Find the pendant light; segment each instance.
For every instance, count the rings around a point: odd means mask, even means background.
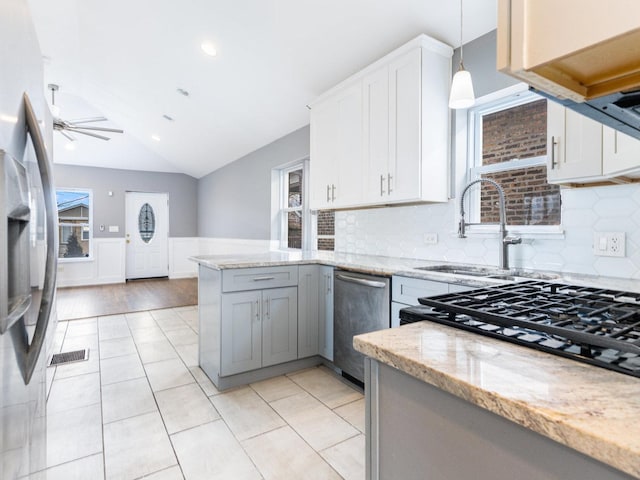
[[[463,60],[463,13],[462,0],[460,0],[460,57],[459,68],[453,78],[451,88],[449,100],[449,107],[453,109],[461,109],[468,108],[474,105],[475,99],[471,75],[468,71],[464,69]]]

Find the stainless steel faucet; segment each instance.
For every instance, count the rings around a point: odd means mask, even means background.
[[[467,192],[473,185],[484,182],[492,185],[497,189],[499,196],[499,224],[500,228],[499,259],[499,267],[505,270],[509,269],[508,245],[521,244],[522,239],[517,236],[508,235],[506,228],[505,196],[503,188],[496,181],[486,178],[482,178],[469,182],[462,192],[460,200],[460,218],[458,234],[459,238],[466,238],[465,233],[467,225],[481,225],[482,223],[466,223],[464,217],[464,197]],[[486,225],[495,223],[483,223]]]

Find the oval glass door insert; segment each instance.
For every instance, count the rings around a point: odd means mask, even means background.
[[[155,232],[155,217],[153,209],[147,202],[141,208],[139,213],[138,226],[141,239],[146,243],[149,243],[153,237]]]

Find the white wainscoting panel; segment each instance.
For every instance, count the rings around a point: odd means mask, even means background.
[[[174,238],[169,238],[169,278],[181,278],[196,277],[198,272],[196,263],[189,260],[189,257],[195,256],[200,254],[200,239],[197,237],[178,237]]]
[[[125,281],[125,238],[93,238],[93,258],[89,260],[65,261],[59,262],[58,267],[57,283],[58,287],[82,286],[115,283],[121,283]]]

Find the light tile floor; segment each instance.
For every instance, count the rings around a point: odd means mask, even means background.
[[[149,479],[153,480],[196,479],[364,479],[364,400],[362,394],[346,384],[329,369],[320,366],[220,393],[197,365],[197,307],[176,308],[61,322],[55,334],[54,352],[90,347],[89,361],[48,368],[48,469],[32,476],[33,480],[82,479]]]

